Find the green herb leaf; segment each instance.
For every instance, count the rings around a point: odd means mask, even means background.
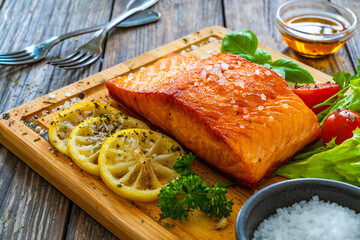
[[[340,89],[342,89],[350,84],[350,82],[351,74],[344,71],[342,72],[337,72],[332,75],[333,76],[333,80],[340,86]]]
[[[311,74],[297,63],[294,62],[289,60],[284,59],[280,59],[270,64],[271,65],[270,69],[277,72],[280,68],[284,73],[285,71],[285,77],[286,81],[296,83],[305,83],[307,84],[315,82]]]
[[[254,56],[254,62],[258,64],[263,65],[267,63],[270,63],[272,60],[272,58],[269,52],[265,50],[261,49],[257,49]]]
[[[331,143],[331,149],[315,154],[308,158],[291,162],[279,168],[276,172],[276,174],[289,178],[322,178],[346,182],[360,187],[360,131],[358,128],[353,132],[354,136],[339,145],[334,146],[334,143]]]
[[[173,169],[178,173],[183,176],[187,176],[193,174],[194,172],[192,169],[192,164],[196,157],[196,155],[194,155],[190,152],[189,154],[182,156],[179,160],[178,158],[175,164],[174,163]]]
[[[217,183],[213,188],[208,188],[208,201],[205,201],[203,205],[200,205],[200,209],[205,213],[210,215],[210,217],[219,217],[217,218],[227,217],[231,215],[232,209],[233,204],[234,204],[232,200],[228,201],[226,195],[228,191],[226,188],[219,187]]]
[[[190,175],[177,178],[174,182],[169,181],[166,187],[162,188],[159,195],[160,197],[158,205],[161,209],[163,217],[169,217],[173,219],[183,219],[187,217],[189,210],[200,210],[213,217],[221,218],[231,216],[233,201],[227,201],[226,195],[227,189],[219,187],[217,184],[211,189],[208,184],[203,183],[200,177],[196,175]]]
[[[261,49],[257,49],[258,45],[258,41],[257,37],[254,33],[249,30],[239,30],[228,33],[224,38],[222,42],[221,51],[224,53],[232,53],[240,56],[250,61],[264,66],[276,72],[286,80],[286,81],[296,83],[313,83],[314,80],[310,73],[298,64],[289,60],[284,59],[271,62],[272,58],[269,52]]]
[[[336,83],[340,85],[341,90],[328,99],[322,103],[315,106],[313,108],[319,107],[325,105],[330,105],[330,107],[325,110],[317,115],[319,121],[321,126],[325,120],[330,114],[339,109],[349,109],[360,113],[360,57],[358,60],[359,64],[357,67],[357,74],[352,75],[346,72],[338,72],[333,74],[333,79]],[[345,96],[345,94],[349,89],[350,87],[352,91],[349,94]]]
[[[160,197],[158,205],[161,209],[163,217],[169,217],[173,219],[182,219],[188,217],[188,211],[192,209],[202,211],[206,214],[208,214],[212,217],[220,218],[229,216],[232,210],[233,201],[227,201],[226,194],[228,192],[227,188],[219,187],[219,184],[228,186],[234,183],[225,183],[210,179],[199,175],[192,170],[192,163],[196,157],[196,156],[191,153],[183,156],[174,164],[173,169],[181,175],[181,176],[173,181],[169,181],[166,186],[161,189],[158,196]],[[203,182],[202,178],[217,182],[212,189],[208,184]]]
[[[258,41],[257,37],[252,31],[248,30],[240,30],[238,31],[234,31],[229,33],[223,38],[222,42],[221,51],[224,53],[232,53],[240,56],[252,62],[254,62],[254,56],[258,46]]]
[[[360,77],[353,79],[350,80],[350,85],[344,88],[339,92],[324,102],[320,104],[315,106],[316,107],[324,105],[330,105],[331,107],[328,112],[321,120],[320,125],[322,126],[323,123],[328,116],[335,111],[339,109],[347,109],[352,110],[356,112],[360,112]],[[350,87],[352,91],[347,95],[344,95]],[[337,97],[334,101],[332,100],[336,97]]]

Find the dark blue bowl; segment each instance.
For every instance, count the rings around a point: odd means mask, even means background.
[[[304,200],[309,201],[313,196],[317,195],[320,200],[334,202],[345,207],[355,210],[358,214],[360,211],[360,188],[352,185],[336,181],[320,179],[313,179],[300,179],[283,181],[269,186],[254,194],[242,207],[238,215],[236,225],[236,236],[238,240],[252,240],[254,232],[262,221],[267,218],[276,213],[276,209],[290,206],[297,202]]]

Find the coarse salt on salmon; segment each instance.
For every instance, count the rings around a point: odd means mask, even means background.
[[[174,137],[186,147],[213,166],[248,187],[256,187],[265,177],[270,175],[274,170],[306,145],[317,139],[320,134],[320,128],[315,115],[289,88],[286,82],[276,73],[266,68],[250,62],[238,56],[231,54],[217,54],[205,59],[199,59],[195,57],[177,54],[169,54],[144,70],[138,72],[131,76],[123,76],[106,81],[110,95],[126,107],[147,119],[155,125]]]

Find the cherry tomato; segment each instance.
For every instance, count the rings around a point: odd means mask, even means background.
[[[347,139],[351,138],[353,136],[353,132],[358,126],[360,129],[360,114],[356,112],[350,110],[344,109],[346,110],[339,110],[334,112],[326,118],[323,124],[322,129],[322,137],[324,144],[330,142],[333,137],[336,137],[335,144],[340,144]]]
[[[307,85],[297,88],[292,89],[294,93],[300,97],[306,105],[307,106],[316,114],[326,109],[327,107],[328,106],[323,106],[316,108],[312,107],[323,102],[335,94],[340,91],[340,87],[338,84],[328,83],[317,83],[315,84],[311,84]]]

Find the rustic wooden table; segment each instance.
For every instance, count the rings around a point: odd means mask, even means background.
[[[360,31],[356,32],[354,37],[341,49],[333,55],[322,59],[308,59],[298,56],[287,48],[274,24],[276,9],[284,0],[162,0],[153,8],[163,14],[161,20],[155,24],[123,30],[113,30],[106,42],[104,57],[89,68],[73,71],[68,71],[48,65],[43,61],[33,65],[17,67],[0,67],[0,112],[6,111],[62,87],[174,40],[208,26],[217,25],[224,26],[230,29],[249,29],[256,33],[261,44],[295,58],[302,62],[329,74],[344,70],[354,74],[360,54]],[[117,239],[112,234],[93,219],[4,147],[0,145],[0,239]],[[126,4],[127,0],[32,0],[0,0],[0,52],[13,51],[39,42],[52,36],[86,27],[105,23],[122,11]],[[64,41],[52,49],[48,57],[54,59],[60,56],[66,56],[92,35],[85,35]],[[331,0],[351,9],[360,17],[360,1],[350,0]]]

